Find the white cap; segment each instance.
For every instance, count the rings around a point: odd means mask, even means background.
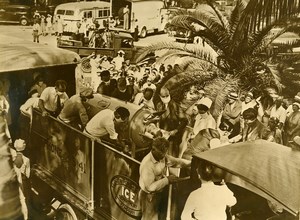
[[[17,150],[15,151],[23,151],[25,149],[26,145],[25,141],[22,139],[18,139],[16,141],[15,139],[14,145],[15,149]]]
[[[198,104],[201,104],[207,106],[209,108],[210,108],[212,104],[212,100],[210,98],[206,97],[205,97],[201,99]]]

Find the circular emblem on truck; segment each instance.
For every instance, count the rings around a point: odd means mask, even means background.
[[[140,188],[138,184],[129,178],[125,176],[121,175],[117,175],[112,178],[110,186],[111,190],[112,196],[114,200],[120,209],[130,216],[134,218],[142,217],[141,216],[142,214],[141,209],[139,195]]]

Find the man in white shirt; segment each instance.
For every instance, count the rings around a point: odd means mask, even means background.
[[[270,118],[277,118],[279,120],[278,127],[280,129],[282,128],[286,120],[286,111],[283,107],[282,104],[283,100],[282,97],[278,97],[275,101],[275,103],[273,107],[271,108],[270,113]]]
[[[179,178],[173,175],[166,176],[167,172],[167,167],[185,167],[190,166],[191,162],[187,160],[176,158],[166,154],[169,147],[169,141],[162,137],[154,139],[151,152],[145,156],[141,163],[139,172],[140,173],[139,185],[141,189],[140,194],[142,213],[142,220],[156,220],[160,219],[159,216],[163,215],[167,204],[163,204],[162,199],[162,192],[165,187],[170,184],[178,182]]]
[[[133,103],[138,104],[136,105],[144,106],[151,109],[155,109],[155,107],[153,101],[153,97],[154,91],[150,88],[146,88],[143,92],[139,93],[136,95]]]
[[[117,54],[117,55],[113,60],[115,64],[115,69],[119,71],[121,70],[122,66],[122,64],[124,61],[125,52],[123,50],[119,50]]]
[[[115,129],[115,123],[123,123],[127,121],[130,115],[130,113],[127,108],[121,107],[119,107],[114,111],[110,109],[105,109],[98,112],[87,124],[84,130],[84,133],[88,134],[96,138],[101,138],[107,135],[109,135],[109,139],[113,141],[117,141],[118,137],[118,134]]]
[[[38,105],[42,112],[43,117],[44,116],[51,115],[51,116],[56,117],[58,116],[63,107],[64,102],[69,98],[65,91],[66,91],[67,83],[63,80],[57,80],[55,83],[55,87],[47,87],[42,93],[39,100],[39,104]]]
[[[31,96],[22,106],[21,104],[20,110],[22,114],[30,118],[32,117],[32,108],[38,108],[39,96],[38,91],[35,89],[29,92],[29,96]]]
[[[199,220],[203,219],[208,220],[223,220],[228,219],[226,211],[227,206],[232,206],[236,204],[236,199],[234,195],[222,181],[225,177],[225,173],[221,169],[214,166],[210,164],[206,164],[202,163],[199,167],[198,171],[202,182],[201,188],[191,193],[186,203],[184,211],[182,212],[181,219],[186,220],[190,220],[195,219]],[[219,183],[216,185],[213,183]]]

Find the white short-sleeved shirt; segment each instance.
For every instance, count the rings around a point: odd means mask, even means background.
[[[118,136],[118,135],[115,130],[114,119],[114,111],[113,111],[109,109],[104,109],[96,114],[87,124],[85,129],[87,132],[89,134],[95,137],[97,137],[99,138],[105,135],[109,134],[110,139],[116,140]]]
[[[44,104],[44,106],[47,110],[52,111],[56,111],[57,105],[57,97],[58,95],[56,91],[55,87],[48,87],[46,88],[45,88],[40,97],[40,100],[43,100]],[[60,97],[61,104],[62,104],[68,99],[68,95],[65,93],[63,93]]]
[[[194,213],[196,219],[215,220],[225,220],[227,217],[225,210],[227,205],[232,207],[236,203],[236,199],[233,194],[226,185],[216,185],[212,182],[204,182],[200,188],[191,193],[186,203],[183,211],[181,217],[182,220],[192,220],[191,213],[195,212]]]
[[[284,123],[285,123],[285,122],[287,115],[286,110],[281,106],[278,108],[277,108],[274,106],[273,106],[270,113],[270,117],[273,117],[279,119],[279,122]]]

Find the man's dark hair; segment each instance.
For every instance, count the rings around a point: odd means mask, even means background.
[[[169,147],[169,141],[163,137],[157,137],[159,138],[155,138],[152,143],[152,150],[154,147],[157,151],[164,152],[162,153],[166,152]]]
[[[107,70],[105,70],[100,73],[100,77],[110,77],[110,72]]]
[[[199,163],[198,169],[198,173],[199,173],[201,179],[205,181],[211,181],[213,176],[213,168],[212,164],[208,163],[210,162],[202,161],[202,159]]]
[[[227,119],[221,119],[221,123],[219,127],[221,129],[219,130],[226,131],[231,131],[233,128],[234,127],[232,123]]]
[[[207,112],[209,109],[206,105],[200,104],[198,104],[197,107],[199,111],[203,111]]]
[[[145,88],[143,92],[144,96],[145,96],[146,93],[151,94],[151,96],[152,98],[154,93],[153,89],[149,88]]]
[[[256,109],[252,108],[250,108],[246,109],[243,113],[243,117],[244,119],[253,120],[257,118],[258,112]]]
[[[65,80],[57,80],[55,83],[55,87],[57,88],[61,88],[65,90],[67,86],[67,84]]]
[[[118,116],[123,120],[126,120],[130,115],[130,113],[128,109],[123,107],[119,107],[117,108],[116,108],[115,112],[117,115]]]

